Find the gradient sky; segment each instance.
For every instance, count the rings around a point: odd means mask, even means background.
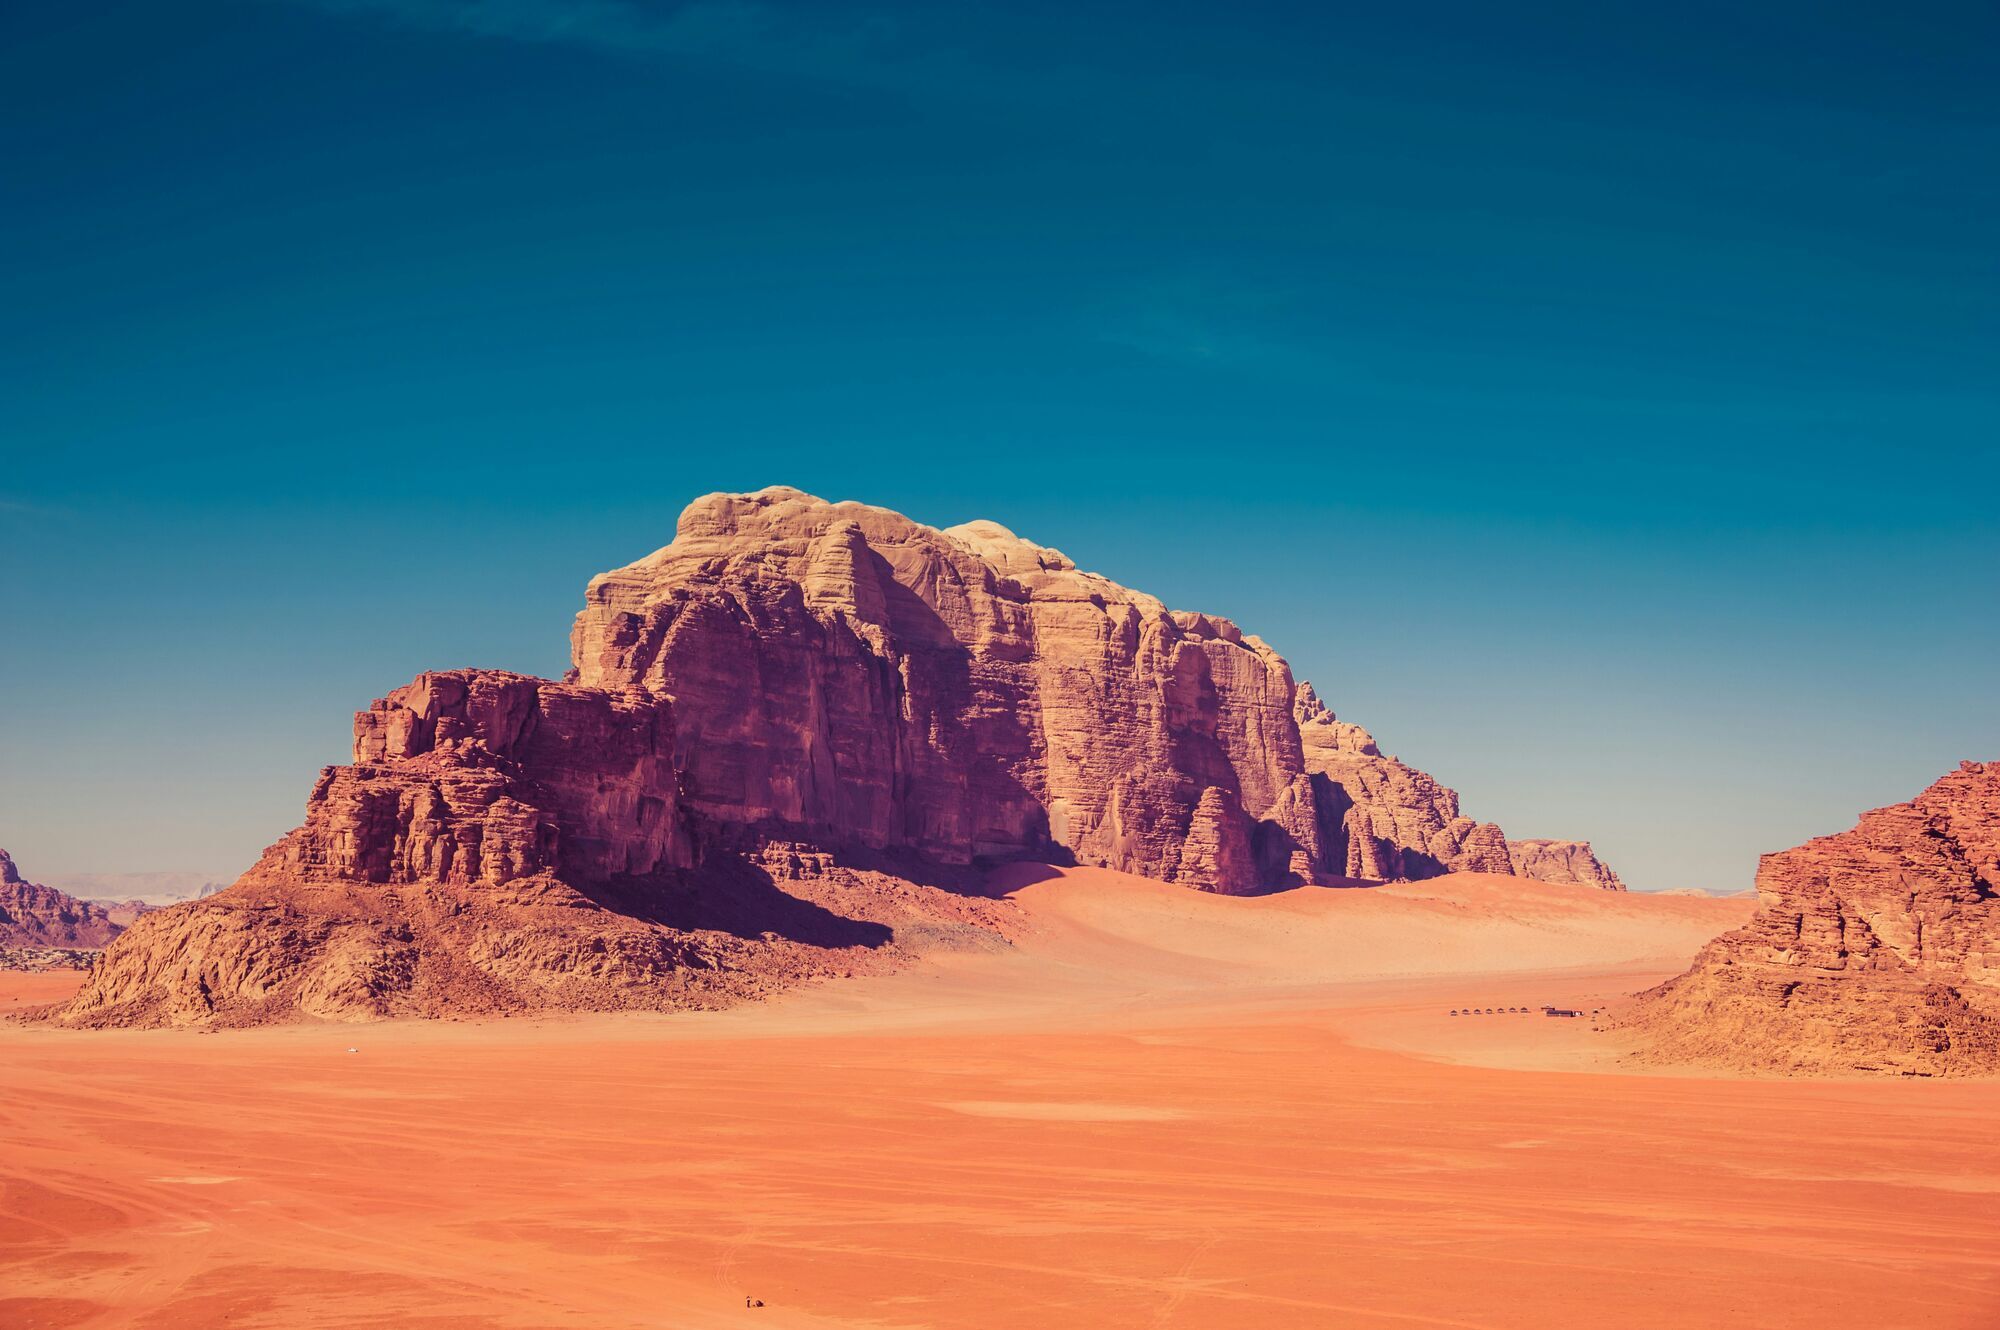
[[[1224,613],[1276,645],[1334,706],[1518,836],[1586,836],[1638,888],[1748,886],[1757,854],[1847,826],[1861,809],[1907,798],[1963,757],[2000,757],[2000,96],[1991,5],[1561,5],[833,4],[390,0],[56,4],[0,11],[0,839],[31,877],[78,871],[239,870],[298,819],[315,769],[345,757],[351,712],[424,668],[476,665],[558,674],[586,578],[665,544],[688,498],[775,483],[888,505],[940,526],[984,515],[1175,605]]]

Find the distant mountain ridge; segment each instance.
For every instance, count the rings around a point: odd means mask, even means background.
[[[45,883],[79,898],[110,902],[138,901],[157,906],[171,904],[215,894],[228,886],[231,880],[228,874],[159,871],[118,873],[61,873],[45,875]]]

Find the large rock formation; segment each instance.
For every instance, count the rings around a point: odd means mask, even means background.
[[[1364,730],[1336,720],[1270,647],[1220,617],[1171,610],[987,521],[937,531],[885,510],[775,489],[699,500],[683,514],[675,542],[644,560],[593,580],[571,638],[578,683],[672,695],[680,707],[679,749],[690,805],[712,818],[805,837],[907,847],[948,862],[1068,851],[1080,860],[1208,889],[1237,892],[1331,876],[1402,880],[1453,871],[1514,872],[1500,828],[1460,816],[1457,793],[1380,751]]]
[[[889,962],[903,939],[993,925],[998,907],[971,892],[976,864],[1037,858],[1100,864],[1216,892],[1245,892],[1332,877],[1407,878],[1460,869],[1513,872],[1500,829],[1460,816],[1455,793],[1390,757],[1318,704],[1274,651],[1222,618],[1171,610],[986,521],[938,531],[889,511],[777,489],[696,500],[664,550],[592,581],[572,635],[574,669],[564,684],[487,670],[428,674],[356,716],[354,764],[322,773],[304,822],[227,893],[140,919],[58,1018],[78,1023],[217,1022],[549,1007],[671,1006],[725,1000],[803,976]]]
[[[24,880],[9,853],[0,849],[0,947],[91,949],[105,947],[122,929],[102,907],[75,898],[59,890]]]
[[[1616,891],[1626,891],[1625,885],[1615,872],[1597,858],[1588,841],[1541,839],[1508,840],[1507,845],[1514,874],[1519,876],[1555,884],[1576,884]]]
[[[1868,1071],[1934,1075],[2000,1072],[2000,763],[1966,763],[1909,802],[1864,813],[1855,828],[1761,858],[1757,878],[1760,907],[1748,926],[1711,941],[1686,973],[1646,993],[1627,1022],[1653,1035],[1652,1058],[1777,1071]]]

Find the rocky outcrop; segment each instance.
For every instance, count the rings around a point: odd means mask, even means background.
[[[1460,814],[1458,793],[1382,751],[1365,728],[1337,719],[1306,683],[1297,690],[1294,707],[1305,763],[1312,774],[1316,812],[1329,871],[1349,878],[1379,880],[1417,880],[1457,871],[1514,874],[1507,841],[1497,824],[1477,822]]]
[[[238,1026],[306,1020],[344,1021],[543,1012],[712,1008],[767,995],[806,980],[882,971],[908,961],[912,945],[992,946],[998,937],[994,903],[885,872],[822,861],[804,878],[767,846],[756,856],[731,856],[703,875],[669,874],[648,880],[578,886],[543,871],[499,883],[371,882],[320,874],[298,878],[266,861],[217,897],[145,915],[97,962],[80,993],[46,1018],[72,1026]]]
[[[1652,1036],[1649,1058],[1775,1071],[1851,1071],[1941,1075],[2000,1072],[2000,763],[1966,763],[1909,802],[1865,813],[1853,829],[1761,858],[1757,878],[1759,908],[1749,925],[1711,941],[1686,973],[1644,994],[1625,1022]]]
[[[691,866],[695,854],[679,815],[671,708],[665,702],[636,694],[620,695],[494,671],[427,673],[355,717],[354,765],[325,772],[309,798],[309,822],[277,848],[278,868],[377,882],[499,883],[544,873],[590,882]]]
[[[879,968],[896,923],[949,929],[977,923],[982,902],[812,853],[760,843],[738,854],[717,837],[698,873],[696,845],[680,804],[671,704],[642,693],[614,693],[494,671],[427,673],[355,716],[354,764],[324,770],[308,798],[306,819],[227,892],[141,917],[53,1020],[76,1025],[241,1025],[306,1018],[338,1020],[550,1010],[652,1009],[718,1005],[814,976]]]
[[[24,880],[10,855],[0,849],[0,947],[27,948],[90,949],[106,946],[122,929],[102,907],[75,898],[59,890]]]
[[[1229,894],[1336,877],[1409,878],[1451,871],[1513,872],[1500,829],[1459,815],[1457,796],[1327,713],[1272,649],[1220,617],[1171,610],[987,521],[938,530],[885,510],[777,489],[696,500],[667,548],[591,582],[572,634],[573,669],[563,684],[490,670],[426,674],[356,716],[353,763],[322,772],[303,823],[228,892],[140,918],[56,1019],[82,1024],[217,1023],[478,1011],[702,1005],[812,976],[892,963],[909,939],[988,937],[1005,910],[977,892],[978,867],[1015,858],[1081,861]]]
[[[1616,891],[1626,891],[1625,885],[1615,872],[1598,859],[1588,841],[1525,839],[1506,842],[1513,870],[1517,876],[1555,884],[1574,884]]]

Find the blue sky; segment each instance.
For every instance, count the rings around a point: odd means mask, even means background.
[[[1909,795],[1963,757],[2000,757],[2000,280],[1994,265],[2000,94],[1987,63],[2000,29],[1989,5],[1537,6],[557,4],[550,0],[9,5],[0,36],[0,838],[28,872],[238,870],[297,820],[314,770],[344,757],[350,712],[424,668],[474,664],[557,674],[586,578],[664,544],[687,498],[778,483],[885,504],[941,525],[985,515],[1174,604],[1227,614],[1275,644],[1333,705],[1517,834],[1588,837],[1637,887],[1746,887],[1757,857]]]

